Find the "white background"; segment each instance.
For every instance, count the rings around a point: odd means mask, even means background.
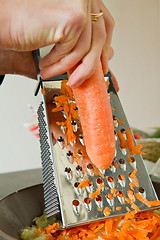
[[[114,57],[110,64],[111,69],[115,74],[119,82],[120,88],[120,97],[130,125],[138,128],[142,128],[160,126],[160,112],[159,108],[160,98],[160,68],[159,64],[160,60],[160,0],[105,0],[107,6],[114,18],[116,23],[113,38],[113,42],[112,46],[115,51]],[[38,140],[22,125],[31,119],[31,114],[26,104],[36,105],[35,97],[33,95],[36,84],[34,80],[19,76],[8,75],[0,88],[0,164],[0,173],[10,172],[36,168],[40,168],[40,153]]]

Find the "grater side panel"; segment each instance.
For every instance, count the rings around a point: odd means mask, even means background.
[[[42,171],[43,183],[44,193],[44,197],[45,209],[47,217],[49,217],[56,214],[60,212],[59,205],[59,200],[55,183],[55,177],[53,163],[53,159],[52,161],[53,156],[51,146],[50,134],[48,128],[48,124],[45,109],[45,103],[43,99],[43,96],[41,96],[38,109],[37,111],[38,117],[39,126],[40,146],[41,151]]]

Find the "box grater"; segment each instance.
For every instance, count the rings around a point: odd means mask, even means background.
[[[52,117],[51,106],[53,103],[53,109],[56,105],[55,96],[60,95],[61,81],[68,78],[66,74],[57,76],[47,80],[43,80],[40,76],[38,71],[38,81],[39,81],[35,95],[37,96],[38,106],[38,116],[41,154],[43,182],[44,192],[45,210],[48,218],[53,215],[60,214],[62,223],[61,228],[65,228],[103,219],[107,218],[104,214],[103,210],[107,207],[111,210],[109,217],[113,217],[126,214],[130,208],[132,212],[131,204],[125,201],[128,197],[128,191],[130,191],[133,180],[130,176],[134,169],[137,169],[137,177],[139,185],[134,188],[134,193],[133,198],[135,203],[141,211],[158,208],[159,207],[148,207],[143,203],[134,197],[137,192],[149,201],[157,200],[156,194],[143,162],[142,156],[139,153],[132,157],[126,148],[122,149],[120,146],[120,142],[117,133],[120,130],[125,139],[125,131],[128,130],[133,134],[126,118],[118,96],[111,79],[110,73],[105,75],[105,79],[108,86],[108,93],[110,97],[110,101],[113,112],[113,118],[115,131],[116,147],[116,153],[112,164],[106,171],[99,171],[98,175],[93,174],[93,165],[89,164],[87,166],[87,171],[83,171],[83,168],[81,164],[83,161],[83,156],[79,156],[79,164],[72,162],[72,158],[73,152],[63,146],[64,142],[64,128],[59,125],[59,136],[56,136],[56,142],[52,144]],[[95,199],[90,199],[88,195],[92,192],[95,192],[100,183],[105,184],[99,195]],[[87,188],[78,188],[78,184],[86,178],[92,183]],[[84,145],[82,134],[79,134],[79,140],[80,144]],[[36,56],[38,62],[40,58],[40,51],[37,49]],[[64,122],[66,117],[63,111],[60,114]],[[76,133],[77,130],[76,121],[74,121],[73,128]],[[112,193],[113,188],[117,190],[116,194]],[[42,88],[45,94],[38,90]],[[131,161],[128,161],[128,154],[130,157]],[[135,146],[136,144],[134,138],[133,139]],[[81,155],[80,150],[78,155]]]

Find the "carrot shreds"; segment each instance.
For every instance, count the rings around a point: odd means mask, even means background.
[[[141,151],[138,150],[142,148],[142,146],[140,144],[136,146],[135,145],[133,139],[132,133],[130,131],[126,130],[125,132],[127,140],[126,143],[127,141],[127,147],[131,155],[132,153],[133,157],[135,154],[145,154]]]
[[[93,193],[92,191],[89,195],[89,197],[92,199],[96,197],[100,194],[101,189],[105,188],[104,187],[104,185],[102,182],[98,187],[96,191],[96,192]]]
[[[103,212],[106,217],[108,217],[110,215],[111,209],[110,209],[107,207],[106,207]]]
[[[151,206],[160,206],[160,200],[155,200],[157,201],[150,201]]]
[[[138,193],[135,194],[135,198],[136,198],[147,206],[150,207],[151,207],[151,205],[149,201],[140,194]]]
[[[156,238],[160,236],[160,227],[159,225],[158,229],[156,229],[155,233],[151,236],[150,240],[157,240],[155,239],[159,240]]]
[[[82,188],[83,187],[84,188],[89,187],[92,183],[89,179],[85,178],[86,179],[82,180],[78,186],[78,188]]]
[[[104,223],[99,224],[94,230],[94,233],[96,233],[103,228],[104,228]]]
[[[134,191],[131,189],[130,188],[127,192],[129,198],[132,204],[134,201]]]
[[[116,207],[116,210],[119,211],[121,210],[121,207]]]
[[[114,118],[116,119],[118,123],[124,124],[124,122],[120,120],[116,117]]]
[[[134,218],[134,216],[136,212],[135,210],[133,211],[128,212],[130,211],[128,211],[125,216],[124,219],[124,221],[128,221],[126,220]]]
[[[136,176],[137,170],[137,169],[136,167],[130,175],[130,179],[131,177],[134,181],[134,185],[137,187],[139,187],[139,184]]]
[[[68,81],[69,80],[63,80],[61,84],[61,92],[66,95],[73,101],[74,100],[73,93],[72,89],[67,85]]]
[[[56,112],[61,111],[65,108],[63,107],[55,107],[57,108],[53,108],[52,111],[52,112]]]
[[[88,240],[99,239],[99,237],[103,239],[110,240],[158,240],[160,235],[160,216],[152,210],[143,212],[136,213],[136,210],[129,212],[124,216],[115,217],[100,221],[91,223],[89,224],[62,230],[59,229],[59,224],[56,223],[47,227],[43,229],[39,227],[37,231],[36,238],[42,235],[46,237],[46,239],[55,240]],[[110,209],[105,207],[106,215],[110,214]],[[133,203],[130,207],[136,208]]]
[[[126,148],[126,143],[125,138],[120,130],[119,129],[117,133],[120,143],[120,147],[122,148]]]
[[[115,198],[117,190],[116,188],[115,188],[111,188],[111,192]]]
[[[125,197],[124,199],[127,203],[131,203],[131,200],[129,198]]]
[[[136,204],[134,203],[132,203],[131,206],[131,208],[135,210],[137,212],[141,211],[140,210]]]
[[[132,182],[130,182],[129,185],[131,187],[132,191],[133,189],[135,186],[136,185]]]
[[[104,225],[105,229],[105,232],[108,237],[110,237],[108,236],[112,233],[113,219],[107,219],[105,222],[105,227]]]
[[[42,95],[45,95],[45,91],[42,87],[41,90]]]

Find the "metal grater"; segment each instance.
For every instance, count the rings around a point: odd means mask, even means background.
[[[45,210],[48,217],[60,213],[62,222],[61,228],[71,227],[82,224],[107,218],[102,211],[107,207],[111,210],[109,217],[113,217],[126,214],[128,210],[127,209],[133,210],[130,203],[124,202],[127,195],[127,191],[131,188],[129,184],[134,180],[130,178],[130,172],[131,174],[136,167],[138,169],[136,175],[139,183],[139,187],[134,187],[134,194],[138,193],[147,198],[148,201],[158,200],[156,194],[143,162],[142,155],[135,155],[131,162],[128,162],[128,150],[119,148],[120,143],[117,134],[118,130],[122,131],[125,137],[125,130],[131,130],[126,118],[116,91],[112,82],[110,74],[105,75],[106,82],[109,81],[108,92],[110,96],[111,107],[114,109],[113,116],[115,130],[116,146],[116,154],[112,165],[106,171],[100,171],[100,174],[96,176],[93,173],[92,165],[87,166],[88,172],[83,172],[81,165],[71,161],[72,153],[67,148],[63,148],[63,129],[59,129],[60,134],[55,145],[52,144],[50,129],[51,115],[51,111],[48,107],[48,102],[53,102],[53,96],[60,92],[61,84],[61,80],[66,79],[68,75],[60,75],[44,81],[38,74],[39,82],[37,90],[41,86],[45,92],[44,96],[40,91],[36,91],[38,102],[38,114],[39,126],[42,167],[44,190]],[[89,199],[89,192],[95,192],[98,186],[102,182],[104,183],[104,187],[97,199]],[[78,184],[86,177],[93,183],[90,187],[84,189],[82,188],[78,188]],[[134,201],[141,211],[158,208],[159,207],[151,207],[149,208],[144,204],[135,198]],[[117,194],[111,196],[111,189],[117,188]],[[82,135],[79,140],[82,145],[84,145]],[[60,116],[65,119],[63,111]],[[125,123],[123,124],[116,119],[118,119]],[[117,211],[117,207],[122,208]]]

